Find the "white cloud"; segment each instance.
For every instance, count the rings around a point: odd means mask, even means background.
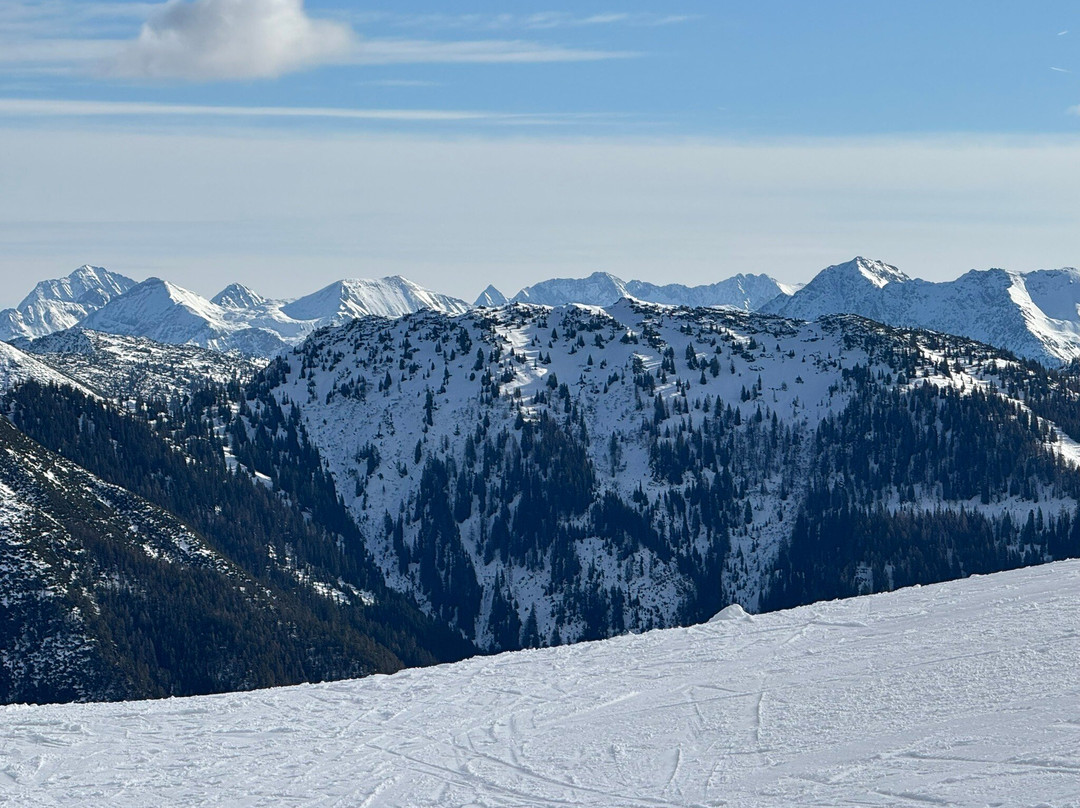
[[[98,77],[200,81],[243,80],[269,78],[325,64],[364,65],[455,63],[488,64],[574,62],[631,57],[637,53],[577,48],[518,39],[444,40],[409,38],[360,37],[344,19],[314,19],[307,14],[302,0],[171,0],[165,3],[72,2],[68,0],[44,0],[34,3],[0,0],[0,68],[65,75],[97,71]],[[515,17],[523,28],[556,27],[552,15],[540,15],[535,18]],[[137,38],[125,39],[134,19],[142,22]],[[353,15],[353,21],[375,22],[377,16]],[[601,18],[581,18],[580,24],[593,24]],[[506,26],[486,25],[487,30]],[[627,15],[608,15],[620,19]]]
[[[106,70],[109,75],[138,78],[173,78],[193,80],[249,79],[273,77],[325,63],[341,61],[356,49],[356,36],[350,27],[342,23],[312,19],[305,12],[302,0],[172,0],[145,22],[138,37],[108,63]]]

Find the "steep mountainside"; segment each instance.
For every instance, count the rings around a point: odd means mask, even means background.
[[[924,328],[968,337],[1011,351],[1017,355],[1057,365],[1080,357],[1080,269],[1043,270],[1024,273],[995,269],[969,272],[954,281],[937,283],[909,278],[900,271],[879,262],[858,258],[848,263],[829,267],[789,298],[777,298],[762,310],[788,317],[810,320],[826,314],[853,313],[895,326]]]
[[[136,286],[80,322],[82,328],[127,336],[144,337],[158,342],[196,345],[217,350],[234,350],[255,356],[269,356],[286,346],[284,340],[271,329],[252,326],[246,319],[234,316],[237,310],[223,308],[196,294],[163,280],[152,278]]]
[[[135,281],[102,268],[87,266],[80,267],[64,278],[40,282],[16,308],[0,311],[0,340],[36,337],[74,326],[92,312],[100,308],[135,285]]]
[[[805,324],[718,309],[671,309],[625,301],[611,308],[510,306],[453,317],[427,312],[391,321],[369,317],[313,336],[302,346],[271,363],[250,393],[243,434],[260,433],[286,413],[307,429],[390,586],[415,594],[430,610],[487,649],[551,644],[697,620],[735,599],[753,610],[943,579],[1075,554],[1080,548],[1075,516],[1080,490],[1076,381],[963,339],[893,329],[852,316]],[[266,455],[264,474],[284,462]]]
[[[76,391],[27,381],[6,394],[0,434],[0,701],[140,698],[213,692],[392,671],[401,667],[463,657],[471,647],[421,615],[408,599],[389,591],[359,542],[347,540],[356,530],[346,519],[335,525],[322,518],[329,509],[307,496],[311,512],[244,475],[231,472],[212,424],[184,416],[189,397],[124,414]],[[292,480],[319,479],[320,469],[295,465]]]
[[[622,298],[630,297],[647,302],[685,306],[728,306],[747,311],[756,310],[779,295],[786,296],[792,294],[793,288],[779,283],[765,275],[737,275],[714,284],[691,287],[679,284],[659,285],[635,280],[626,282],[609,273],[597,272],[584,279],[551,279],[523,289],[513,298],[513,302],[559,306],[573,303],[604,306],[612,305]],[[478,300],[477,305],[500,305],[497,303],[482,303]]]

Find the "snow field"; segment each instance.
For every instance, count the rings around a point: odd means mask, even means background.
[[[315,806],[625,806],[1080,805],[1080,562],[1073,561],[751,617],[732,610],[712,623],[559,648],[513,653],[354,681],[156,702],[0,708],[0,804],[25,806],[144,805]]]

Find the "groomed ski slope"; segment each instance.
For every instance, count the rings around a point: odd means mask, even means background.
[[[540,651],[521,652],[358,681],[156,702],[4,708],[0,711],[0,803],[13,805],[432,806],[762,806],[935,805],[1080,806],[1080,561],[1057,564],[753,617],[732,609],[710,624]]]

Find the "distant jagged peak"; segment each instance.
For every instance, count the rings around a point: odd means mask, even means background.
[[[476,300],[473,306],[480,307],[497,307],[507,304],[509,301],[503,293],[493,285],[489,284]]]
[[[780,284],[768,275],[738,274],[710,284],[692,286],[676,283],[661,285],[646,281],[636,280],[625,281],[608,272],[595,272],[584,279],[562,278],[549,280],[524,288],[512,300],[516,302],[525,302],[556,306],[572,303],[583,303],[589,305],[609,306],[624,298],[628,298],[668,305],[695,307],[725,306],[746,310],[756,310],[777,296],[787,296],[794,290]]]
[[[831,266],[821,271],[815,279],[825,277],[831,277],[857,279],[864,279],[880,289],[891,283],[903,283],[910,282],[912,278],[897,268],[882,261],[857,256],[857,257],[845,263]]]
[[[211,299],[212,303],[225,308],[240,309],[253,309],[264,305],[269,301],[243,284],[233,282],[227,286]]]
[[[77,268],[63,278],[49,279],[39,282],[20,304],[18,309],[24,309],[39,303],[51,301],[66,303],[81,303],[100,306],[112,298],[121,294],[137,284],[135,280],[100,267],[85,264]]]
[[[512,301],[556,306],[572,303],[581,303],[591,305],[609,305],[624,297],[630,296],[625,281],[609,272],[597,271],[584,278],[557,278],[544,281],[524,288],[513,297]]]

